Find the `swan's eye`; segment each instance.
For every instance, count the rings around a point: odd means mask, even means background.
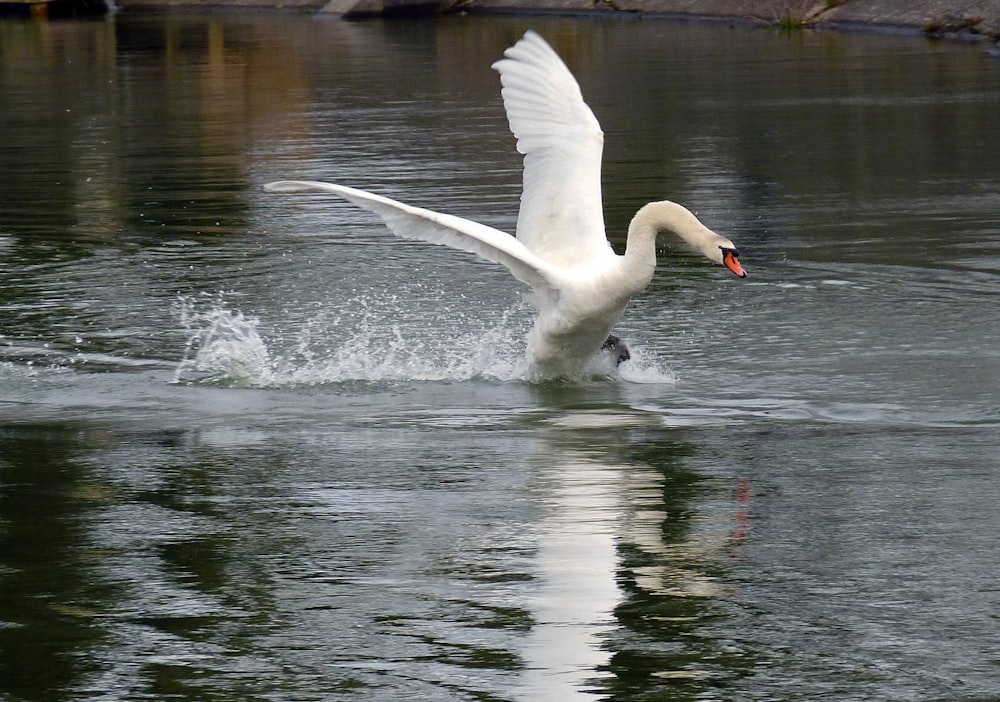
[[[739,258],[739,251],[734,248],[729,248],[720,246],[719,248],[722,251],[724,258],[726,254],[731,254],[735,258]]]

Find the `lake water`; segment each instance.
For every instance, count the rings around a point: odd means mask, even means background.
[[[1000,700],[1000,64],[979,46],[882,36],[796,33],[673,22],[513,17],[350,23],[293,14],[120,15],[104,21],[0,22],[0,698],[7,700]],[[261,185],[285,177],[346,183],[513,231],[521,171],[490,64],[529,26],[546,35],[569,63],[606,132],[605,209],[615,245],[638,206],[666,196],[684,203],[740,246],[748,281],[665,245],[653,285],[631,305],[617,330],[634,352],[619,374],[559,383],[530,382],[522,364],[531,311],[505,271],[457,252],[392,238],[375,218],[331,198],[268,194]]]

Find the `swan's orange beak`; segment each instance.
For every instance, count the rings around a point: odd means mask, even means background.
[[[743,278],[747,278],[747,273],[742,267],[739,261],[737,252],[731,249],[725,249],[723,257],[723,262],[726,267],[739,277]]]

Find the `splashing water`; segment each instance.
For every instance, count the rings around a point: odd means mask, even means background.
[[[175,372],[174,382],[206,382],[263,387],[322,384],[352,381],[447,380],[491,379],[504,381],[526,378],[522,328],[514,321],[515,311],[504,314],[496,326],[462,320],[465,331],[429,334],[424,330],[385,324],[383,311],[367,309],[359,300],[347,305],[352,311],[348,320],[321,312],[302,322],[289,339],[265,340],[261,333],[261,320],[229,308],[218,298],[206,305],[191,297],[182,297],[175,306],[175,315],[188,336],[184,355]]]
[[[179,382],[191,379],[228,379],[234,381],[257,379],[262,380],[268,375],[271,361],[266,345],[257,331],[259,320],[227,309],[218,302],[207,310],[199,310],[195,298],[181,297],[175,305],[175,314],[183,328],[189,333],[183,358],[175,370],[174,381]]]
[[[385,322],[386,309],[374,309],[361,298],[345,304],[350,313],[333,314],[320,311],[298,324],[289,337],[264,340],[259,319],[229,308],[220,297],[206,301],[184,296],[175,304],[175,316],[189,336],[182,359],[175,370],[174,382],[191,382],[258,387],[317,385],[357,381],[370,382],[466,380],[481,379],[502,381],[533,380],[525,358],[524,309],[514,308],[492,322],[458,314],[454,326],[462,331],[430,331],[418,325],[407,328]],[[675,383],[675,374],[660,367],[656,359],[633,345],[632,360],[616,369],[611,358],[597,358],[587,374],[599,378],[619,378],[635,383]]]
[[[640,346],[634,343],[630,346],[631,360],[617,367],[618,374],[622,380],[639,384],[676,384],[677,376],[671,369],[664,367],[659,359]]]

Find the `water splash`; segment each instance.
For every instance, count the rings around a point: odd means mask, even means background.
[[[637,343],[630,343],[631,360],[617,367],[617,372],[621,379],[631,383],[644,384],[676,384],[677,378],[675,372],[665,365],[661,359]]]
[[[409,327],[385,323],[385,310],[373,309],[359,299],[345,305],[351,313],[331,314],[322,311],[303,321],[287,336],[265,339],[260,319],[229,308],[219,297],[208,301],[183,296],[175,305],[175,316],[188,335],[184,355],[175,372],[174,382],[201,382],[259,387],[311,385],[357,381],[368,382],[466,380],[480,378],[505,381],[526,378],[523,341],[524,333],[515,310],[504,314],[496,324],[461,318],[461,332],[431,332],[417,325]]]
[[[174,381],[255,387],[309,386],[349,382],[452,381],[483,380],[506,381],[534,381],[525,358],[525,342],[529,313],[528,307],[516,307],[491,320],[476,315],[449,308],[446,323],[440,317],[421,323],[387,323],[400,301],[387,297],[376,302],[364,297],[344,302],[339,311],[321,310],[292,322],[290,331],[271,330],[265,338],[262,320],[229,307],[223,298],[181,297],[175,305],[175,315],[188,337],[183,357],[175,370]],[[615,369],[613,358],[598,356],[586,372],[586,377],[648,384],[675,384],[674,372],[661,366],[661,360],[633,343],[631,360]]]
[[[195,298],[182,296],[175,305],[174,313],[188,335],[183,358],[175,370],[174,382],[214,379],[221,381],[228,380],[238,384],[243,380],[253,384],[252,380],[264,381],[271,373],[271,360],[266,344],[258,332],[259,320],[253,317],[245,317],[242,312],[228,310],[218,300],[207,309],[200,309]]]

